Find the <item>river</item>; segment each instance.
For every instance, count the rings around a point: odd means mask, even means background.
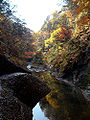
[[[33,75],[37,76],[43,80],[51,89],[51,92],[44,98],[38,103],[37,104],[33,109],[33,120],[90,120],[90,106],[89,102],[87,102],[85,98],[82,93],[82,92],[79,88],[75,86],[70,83],[66,82],[66,80],[62,80],[58,79],[48,71],[40,70],[41,69],[37,70],[34,69],[32,73]],[[10,120],[17,120],[21,120],[22,116],[26,117],[28,118],[24,120],[29,120],[30,114],[28,109],[27,111],[27,106],[24,106],[22,107],[22,105],[19,100],[19,103],[17,99],[17,98],[14,97],[13,99],[12,95],[12,91],[11,94],[9,90],[5,88],[6,89],[3,89],[4,94],[2,94],[4,98],[6,98],[6,100],[4,99],[4,104],[6,104],[7,105],[2,105],[2,107],[4,111],[5,116],[7,117],[7,113],[9,117],[10,116],[11,119],[9,119]],[[0,82],[0,93],[2,92],[2,88],[1,81]],[[2,116],[1,112],[0,113],[0,120],[3,120],[2,117]],[[14,75],[22,74],[23,73],[18,73]],[[15,118],[17,115],[19,119]],[[6,78],[8,77],[6,76],[2,76]],[[0,112],[1,111],[1,107],[0,106]],[[9,120],[8,119],[4,118],[6,119],[4,120]],[[7,94],[5,94],[6,91]],[[6,102],[7,99],[8,102]],[[21,112],[20,109],[21,107],[22,109],[21,108]],[[11,100],[11,104],[10,102]],[[13,108],[13,112],[12,110]],[[23,108],[23,112],[22,111]],[[16,111],[17,110],[19,111]]]
[[[49,87],[50,85],[51,91],[51,92],[37,104],[33,110],[33,120],[90,120],[90,106],[88,102],[87,102],[80,89],[74,86],[72,86],[69,84],[64,83],[63,81],[57,80],[55,76],[51,75],[48,71],[44,71],[44,72],[35,73],[35,71],[33,74],[39,77],[48,84]]]

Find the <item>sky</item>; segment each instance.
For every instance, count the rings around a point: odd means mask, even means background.
[[[60,10],[60,6],[57,5],[58,1],[61,1],[59,0],[11,0],[11,4],[13,4],[17,6],[16,9],[17,12],[15,13],[14,14],[21,19],[25,19],[26,24],[27,23],[26,27],[30,28],[30,29],[35,31],[36,33],[39,29],[40,31],[41,26],[43,25],[44,21],[48,15],[52,14],[55,10]],[[62,2],[61,3],[62,5]]]

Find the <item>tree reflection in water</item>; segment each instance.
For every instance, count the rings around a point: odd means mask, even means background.
[[[90,118],[90,109],[88,104],[82,94],[80,90],[80,89],[73,87],[72,87],[69,85],[64,84],[63,82],[61,83],[60,81],[56,80],[54,76],[50,76],[52,75],[48,72],[43,72],[45,73],[40,73],[39,76],[42,80],[43,79],[51,88],[51,93],[46,96],[47,97],[42,100],[41,99],[40,106],[46,117],[50,120],[89,120]]]

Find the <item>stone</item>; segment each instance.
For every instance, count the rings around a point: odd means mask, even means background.
[[[24,73],[26,74],[23,74],[15,76],[14,75],[13,73],[11,77],[10,74],[8,78],[7,76],[6,79],[4,77],[0,78],[3,80],[1,80],[3,85],[7,87],[12,90],[14,94],[19,100],[27,105],[31,108],[33,108],[37,103],[38,102],[39,102],[41,98],[45,97],[50,91],[50,88],[46,85],[47,84],[38,78],[38,77],[30,75],[31,74]]]

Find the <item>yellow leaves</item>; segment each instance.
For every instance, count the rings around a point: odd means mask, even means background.
[[[74,18],[71,13],[71,10],[67,10],[66,13],[67,17],[71,19],[73,19]]]
[[[56,26],[55,26],[53,30],[49,32],[49,36],[46,38],[45,43],[45,48],[43,54],[45,61],[54,67],[62,69],[60,70],[62,71],[67,70],[72,68],[73,64],[78,61],[78,56],[77,52],[81,49],[87,45],[87,39],[84,38],[89,38],[86,36],[82,37],[81,33],[85,35],[84,30],[86,33],[86,28],[85,30],[86,26],[88,30],[90,24],[88,12],[89,6],[89,0],[73,0],[73,4],[75,4],[75,6],[73,5],[74,6],[73,9],[70,9],[65,12],[61,15],[60,16],[55,13],[55,15],[56,17],[51,20],[53,27],[54,25],[54,23],[58,25]],[[55,103],[53,101],[49,100],[50,104],[52,104],[53,107],[55,107]],[[66,24],[64,24],[65,18],[66,16],[67,21],[67,27],[64,27]],[[41,37],[43,33],[40,31]],[[47,26],[43,26],[47,28],[48,24],[44,24],[47,25]],[[60,28],[56,27],[60,25]],[[72,13],[76,13],[74,14],[72,16]],[[47,34],[47,31],[44,33]],[[56,102],[55,99],[54,101]],[[63,27],[61,27],[62,25]],[[80,42],[80,46],[79,44]],[[84,44],[85,42],[85,46]],[[58,18],[60,19],[57,19]],[[50,39],[47,39],[48,38]]]
[[[65,70],[68,64],[67,60],[65,58],[62,63],[60,65],[60,70],[63,71]]]
[[[0,14],[0,22],[6,18]]]
[[[46,98],[50,105],[54,108],[59,108],[60,107],[58,102],[57,99],[56,99],[52,97],[51,96],[50,94],[46,96]]]
[[[61,27],[59,28],[58,29],[53,31],[53,33],[51,33],[51,37],[49,39],[45,40],[45,46],[47,53],[46,53],[44,58],[46,58],[46,61],[49,63],[54,61],[54,58],[55,60],[58,55],[61,56],[63,51],[63,55],[66,49],[66,48],[62,46],[64,45],[63,41],[67,40],[67,36],[69,35],[70,37],[69,32],[65,27]]]
[[[32,45],[36,45],[36,41],[32,43]]]
[[[64,51],[65,51],[65,48],[61,49]]]
[[[60,50],[58,52],[60,56],[62,54],[62,50]]]
[[[51,39],[56,40],[62,40],[67,34],[67,29],[65,27],[62,27],[58,28],[56,31],[55,29],[53,33],[51,33]]]
[[[65,51],[67,49],[60,47],[62,49],[58,51],[58,54],[61,55],[63,51]]]
[[[36,51],[39,52],[40,52],[42,48],[40,48]]]
[[[75,20],[76,22],[78,20],[83,16],[83,12],[81,12]]]
[[[72,10],[72,9],[66,11],[67,16],[69,20],[69,26],[72,26],[74,22],[74,27],[73,25],[74,28],[78,26],[77,25],[81,28],[79,29],[83,29],[80,27],[85,27],[83,25],[89,24],[89,18],[88,20],[89,15],[90,1],[90,0],[74,0],[72,1],[73,5],[73,6],[77,6]]]
[[[46,56],[46,52],[41,53],[44,55],[42,56]]]
[[[58,48],[59,50],[63,48],[61,47],[60,45]]]
[[[45,40],[45,46],[46,48],[50,45],[49,44],[53,43],[53,39],[54,40],[51,36],[49,39]]]
[[[56,34],[59,34],[62,29],[60,28],[62,27],[58,28],[59,29],[55,30],[54,31],[51,35],[52,38],[56,36],[58,35]]]
[[[4,18],[0,17],[0,21],[4,20],[2,19]]]

